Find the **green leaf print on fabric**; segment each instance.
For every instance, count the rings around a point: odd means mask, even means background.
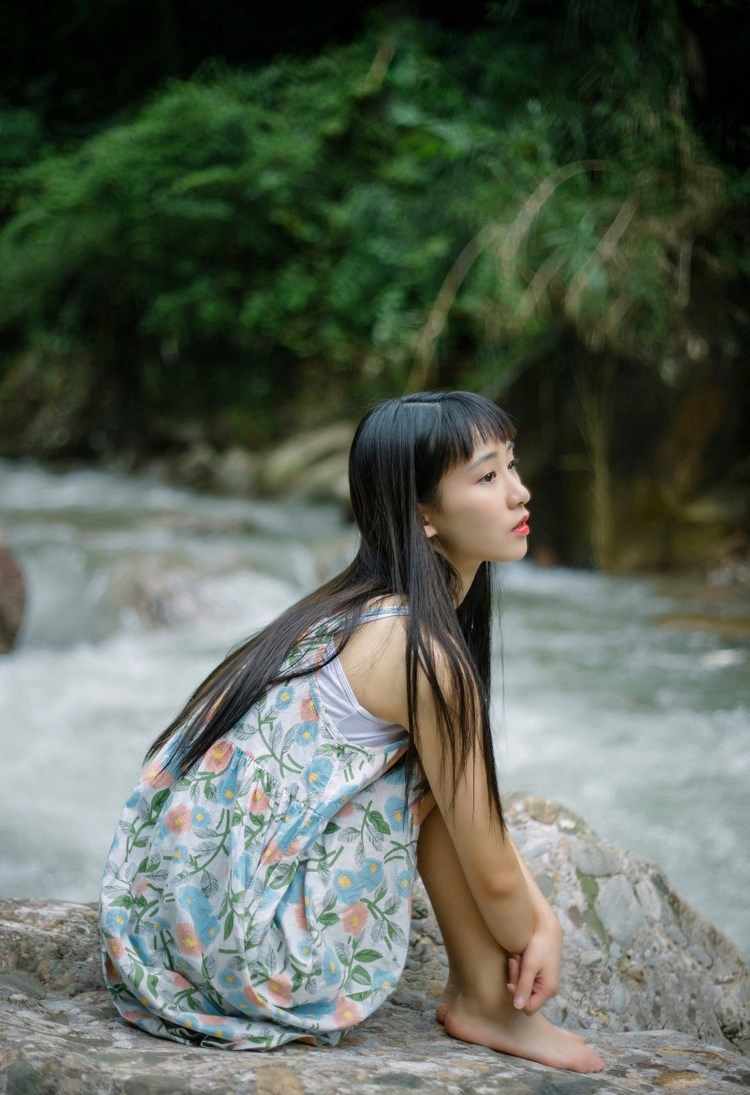
[[[117,1008],[127,1021],[162,1037],[232,1049],[267,1049],[304,1036],[335,1045],[344,1030],[365,1018],[395,989],[406,955],[417,833],[415,812],[405,800],[402,745],[370,750],[347,743],[328,722],[317,698],[316,667],[329,651],[337,622],[329,620],[304,638],[285,663],[306,666],[308,674],[270,689],[184,778],[175,778],[168,768],[168,750],[149,764],[124,809],[105,868],[100,913],[105,978]]]

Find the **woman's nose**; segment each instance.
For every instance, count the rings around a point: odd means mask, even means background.
[[[527,505],[530,500],[531,496],[530,490],[526,487],[524,483],[519,479],[516,484],[516,489],[514,493],[514,505]]]

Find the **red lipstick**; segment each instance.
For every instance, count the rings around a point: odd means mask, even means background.
[[[528,535],[530,531],[528,522],[529,516],[527,513],[516,526],[511,530],[513,534],[522,535]]]

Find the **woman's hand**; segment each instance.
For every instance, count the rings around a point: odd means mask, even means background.
[[[538,919],[534,916],[534,925],[531,939],[521,955],[510,955],[508,962],[508,988],[514,999],[514,1005],[529,1015],[533,1014],[558,992],[562,941],[562,932],[554,914],[549,909],[549,914]]]
[[[514,849],[527,884],[532,906],[532,936],[522,954],[510,955],[508,961],[508,987],[513,997],[515,1006],[530,1016],[558,993],[562,944],[562,931],[556,916],[514,844]]]

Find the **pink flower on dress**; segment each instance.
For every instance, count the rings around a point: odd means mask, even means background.
[[[150,1012],[144,1009],[131,1009],[122,1012],[122,1015],[125,1020],[132,1023],[137,1024],[144,1019],[151,1017]]]
[[[158,790],[166,787],[170,787],[174,782],[174,778],[172,774],[162,768],[158,762],[154,762],[147,770],[143,777],[143,782],[154,789]]]
[[[349,801],[339,809],[336,816],[339,817],[346,817],[351,816],[354,812],[354,807],[353,802]]]
[[[176,930],[176,936],[178,944],[183,954],[191,956],[203,954],[204,949],[198,938],[195,928],[193,923],[177,923]]]
[[[355,936],[360,936],[366,924],[368,917],[368,911],[365,905],[361,902],[356,902],[344,911],[341,917],[342,923],[349,934]]]
[[[203,758],[201,766],[205,769],[215,772],[221,772],[228,766],[233,752],[233,747],[231,743],[225,740],[221,740],[212,745]]]
[[[121,984],[121,979],[120,974],[108,955],[105,959],[105,970],[107,978],[112,984]]]
[[[190,989],[193,987],[189,981],[176,971],[168,969],[167,974],[170,978],[177,989]]]
[[[191,825],[192,810],[186,805],[182,804],[169,809],[164,818],[164,824],[169,831],[180,833],[189,830]]]
[[[279,863],[283,857],[283,852],[276,840],[272,839],[265,848],[261,857],[261,862],[265,865]]]
[[[293,857],[299,850],[301,846],[301,842],[298,838],[294,838],[285,850],[280,846],[275,838],[272,838],[262,854],[261,862],[265,864],[274,864],[279,863],[284,857]]]
[[[295,905],[295,919],[297,924],[303,931],[308,932],[308,927],[307,908],[308,900],[306,896],[302,901]]]
[[[289,978],[283,975],[276,975],[268,979],[267,983],[269,995],[273,1003],[279,1006],[287,1006],[291,1003],[292,993],[291,982]]]
[[[339,996],[335,1011],[335,1018],[338,1029],[344,1029],[354,1025],[361,1020],[361,1014],[355,1003],[346,996]]]
[[[260,1008],[264,1008],[267,1002],[260,996],[252,985],[247,985],[243,991],[245,996],[252,1005]]]
[[[307,693],[303,698],[300,704],[299,712],[301,722],[316,721],[318,717],[316,708],[311,694]]]
[[[116,962],[120,960],[124,955],[124,946],[122,940],[118,937],[111,937],[106,940],[106,947],[113,961]]]
[[[248,808],[251,813],[257,814],[261,814],[265,812],[269,804],[269,800],[268,796],[260,787],[256,787],[250,794],[248,798]]]

